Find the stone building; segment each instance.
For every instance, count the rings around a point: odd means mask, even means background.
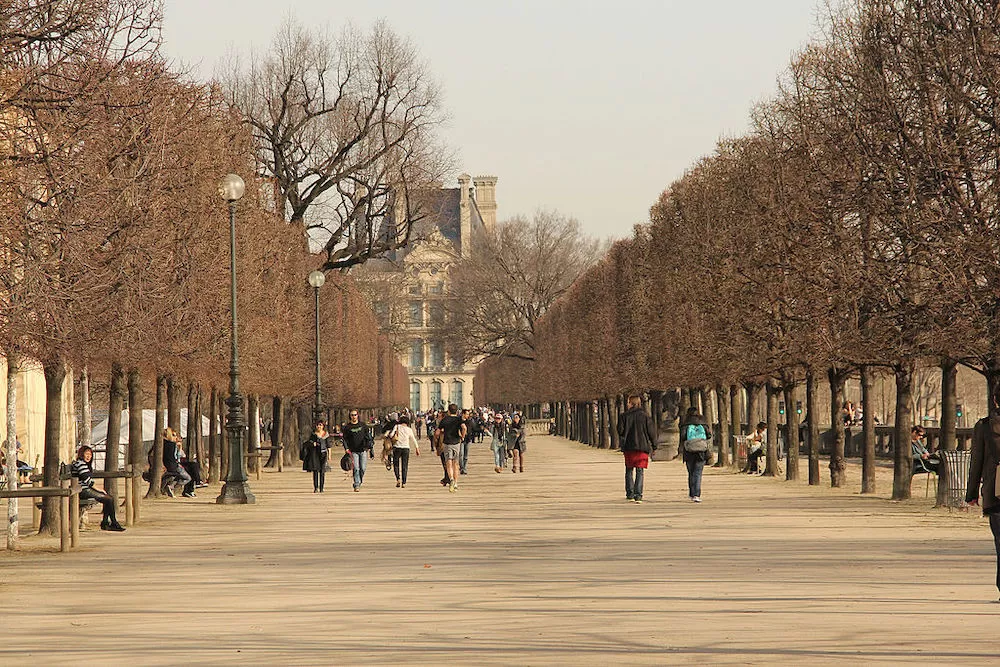
[[[423,206],[428,215],[415,224],[411,244],[383,261],[369,263],[369,268],[394,285],[397,295],[389,300],[375,301],[375,311],[384,322],[393,321],[401,361],[407,369],[410,382],[410,406],[415,412],[444,407],[451,402],[461,407],[473,407],[473,378],[478,360],[462,358],[447,342],[448,302],[451,298],[450,270],[461,258],[469,256],[475,235],[495,228],[497,207],[495,192],[497,180],[495,176],[471,176],[463,174],[458,177],[458,188],[440,188],[427,192]]]

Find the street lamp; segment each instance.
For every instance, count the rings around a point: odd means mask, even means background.
[[[322,419],[322,401],[320,375],[320,330],[319,307],[319,289],[325,284],[325,274],[319,270],[313,270],[308,277],[308,282],[314,289],[315,335],[315,391],[313,413],[314,423]]]
[[[228,407],[226,424],[229,440],[229,467],[224,484],[216,502],[220,504],[255,504],[255,497],[251,492],[247,483],[245,452],[245,424],[243,414],[244,399],[239,390],[238,339],[237,314],[236,267],[236,245],[235,216],[237,203],[245,193],[245,184],[242,178],[235,174],[228,174],[221,181],[218,188],[219,195],[228,203],[230,228],[231,310],[231,358],[229,395],[225,402]]]

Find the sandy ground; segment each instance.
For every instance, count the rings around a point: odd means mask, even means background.
[[[654,463],[648,472],[644,505],[624,502],[621,456],[549,437],[532,438],[525,475],[494,474],[487,445],[477,445],[457,495],[439,487],[440,467],[433,456],[414,459],[407,489],[395,489],[391,473],[372,465],[362,492],[355,494],[340,470],[330,474],[325,495],[314,495],[309,474],[290,470],[253,483],[257,506],[216,507],[214,489],[204,489],[199,498],[146,502],[143,524],[122,535],[86,530],[80,550],[64,555],[48,551],[56,542],[29,537],[21,554],[0,553],[0,664],[79,664],[403,664],[556,665],[977,663],[995,665],[1000,648],[992,544],[985,520],[973,514],[932,509],[919,478],[913,484],[918,499],[902,504],[856,494],[858,469],[850,470],[853,487],[835,490],[708,469],[700,506],[687,501],[685,470],[679,461]],[[891,470],[880,470],[880,491],[889,493]]]

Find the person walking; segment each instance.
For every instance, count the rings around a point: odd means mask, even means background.
[[[507,425],[502,414],[498,412],[494,415],[492,425],[490,431],[492,437],[491,448],[494,454],[495,472],[500,474],[506,466],[507,452]]]
[[[330,443],[330,436],[323,421],[318,421],[315,425],[314,431],[303,445],[300,458],[303,462],[303,470],[312,472],[314,493],[323,493],[325,484],[325,473],[328,462]]]
[[[618,421],[618,433],[625,462],[625,490],[627,502],[641,503],[643,498],[644,472],[648,465],[650,455],[656,448],[656,440],[652,421],[643,408],[641,398],[637,395],[630,395],[627,400],[627,409]]]
[[[418,440],[413,430],[410,426],[410,418],[404,415],[399,418],[399,422],[395,428],[392,456],[392,462],[397,488],[405,488],[407,479],[409,458],[411,449],[416,456],[420,455]]]
[[[524,472],[523,467],[524,454],[526,449],[526,430],[520,413],[515,413],[512,418],[512,421],[508,429],[507,438],[508,445],[507,448],[511,456],[512,473]]]
[[[712,434],[707,423],[696,407],[689,407],[684,424],[680,430],[680,448],[688,473],[689,498],[696,503],[701,503],[701,486],[704,467],[708,460],[711,443]]]
[[[466,434],[466,426],[459,414],[457,405],[453,403],[448,405],[448,414],[439,421],[438,429],[443,439],[442,458],[445,464],[446,475],[449,480],[449,492],[453,493],[458,490],[457,480],[459,473],[459,464],[460,448]]]
[[[983,515],[988,519],[994,542],[997,559],[996,586],[1000,592],[1000,500],[997,496],[997,469],[1000,464],[1000,385],[993,390],[992,405],[989,416],[978,421],[974,427],[971,458],[966,496],[965,500],[971,507],[981,504]]]
[[[92,462],[93,456],[93,449],[88,446],[82,446],[79,451],[77,457],[70,466],[70,475],[77,479],[81,489],[79,495],[80,500],[92,499],[101,503],[103,508],[103,518],[100,526],[102,531],[123,532],[127,530],[118,523],[116,516],[115,500],[111,495],[94,487]]]
[[[470,447],[475,436],[475,424],[470,410],[466,409],[462,411],[462,419],[466,429],[461,445],[459,462],[460,474],[465,476],[467,473],[468,460]]]
[[[341,432],[344,448],[351,455],[353,472],[353,492],[359,492],[363,483],[369,456],[374,446],[374,438],[368,426],[360,421],[358,410],[351,410],[349,414],[349,422],[342,425]]]

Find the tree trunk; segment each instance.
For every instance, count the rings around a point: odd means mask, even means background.
[[[894,437],[894,467],[892,500],[904,500],[910,498],[910,490],[913,467],[911,454],[910,433],[913,423],[911,404],[913,384],[914,362],[907,360],[894,366],[896,390],[896,407]]]
[[[797,385],[794,380],[790,379],[784,383],[783,393],[786,409],[786,481],[797,481],[799,477],[799,453],[800,448],[799,435],[799,415],[796,409],[797,391]]]
[[[828,373],[828,379],[830,387],[831,401],[831,423],[834,437],[829,466],[831,477],[831,487],[836,488],[841,487],[845,480],[846,463],[844,454],[845,450],[845,425],[839,414],[844,400],[844,387],[845,377],[844,373],[836,368],[829,368]]]
[[[807,392],[806,399],[808,442],[808,485],[817,485],[821,484],[820,461],[820,428],[817,397],[819,389],[819,380],[812,369],[808,368],[806,374],[806,388]]]
[[[6,438],[5,466],[8,471],[15,471],[17,467],[17,453],[16,449],[17,437],[17,387],[16,376],[20,369],[21,357],[17,352],[10,351],[6,352],[7,370],[6,395]],[[7,516],[8,524],[6,534],[6,549],[13,550],[17,548],[19,539],[19,503],[17,498],[8,498],[7,503]],[[7,487],[11,490],[18,490],[18,474],[8,474],[7,479]]]
[[[247,396],[248,404],[248,423],[249,427],[248,442],[248,449],[249,453],[258,453],[260,448],[259,394],[252,393]],[[248,472],[255,472],[259,463],[259,459],[255,457],[248,459]]]
[[[941,412],[939,450],[943,458],[943,451],[955,451],[957,447],[956,431],[957,425],[957,402],[956,393],[957,365],[955,361],[946,358],[941,361]],[[948,467],[941,464],[938,485],[936,506],[943,506],[947,504],[947,490],[949,483]]]
[[[862,457],[862,475],[861,494],[871,494],[876,492],[876,450],[875,415],[874,416],[875,405],[873,387],[873,374],[870,365],[861,365],[860,370],[863,420],[862,429],[863,442]]]
[[[154,434],[149,487],[146,496],[156,498],[161,497],[161,486],[164,468],[162,463],[163,453],[164,407],[165,407],[166,381],[162,374],[157,374],[156,381],[156,390],[154,424]]]
[[[619,405],[620,397],[616,395],[613,403],[609,400],[608,406],[609,410],[609,429],[610,433],[611,449],[616,450],[620,450],[620,440],[618,432],[619,410]]]
[[[730,452],[730,430],[728,398],[728,393],[723,385],[718,384],[715,391],[718,417],[718,428],[719,456],[716,467],[727,467],[731,465]]]
[[[167,377],[166,384],[167,408],[167,426],[175,431],[179,437],[181,428],[179,395],[180,387],[173,375]]]
[[[734,384],[729,386],[729,401],[730,421],[731,431],[733,435],[738,435],[742,433],[741,422],[740,395],[740,389],[739,385]],[[732,452],[732,464],[738,465],[738,454],[735,436],[727,446]]]
[[[197,397],[196,386],[193,382],[189,382],[187,388],[187,399],[186,403],[187,415],[187,431],[185,435],[185,452],[188,458],[192,460],[196,459],[197,455],[197,433],[195,425],[196,419],[196,407]]]
[[[141,376],[138,369],[133,367],[128,372],[128,407],[129,411],[127,459],[137,473],[142,470],[143,464],[144,449],[142,428],[143,422],[143,399],[141,383]],[[133,524],[139,522],[139,499],[141,495],[140,489],[142,481],[138,473],[135,477],[125,480],[125,484],[130,484],[132,489],[131,495]]]
[[[778,438],[778,387],[774,379],[768,379],[766,387],[766,406],[767,438],[766,463],[763,476],[775,476],[777,472]]]
[[[219,405],[218,396],[218,392],[215,386],[212,386],[210,392],[209,411],[208,457],[209,469],[208,480],[211,485],[219,482],[221,478],[220,474],[221,458],[220,451],[219,416],[218,409]]]
[[[284,412],[283,401],[281,397],[276,395],[272,398],[271,433],[270,437],[272,447],[282,442],[283,422]],[[279,452],[272,450],[264,467],[277,467]]]
[[[762,387],[759,383],[749,383],[746,385],[747,397],[747,404],[746,408],[747,416],[747,422],[750,432],[752,433],[757,424],[761,421],[760,416],[760,412],[758,408],[759,398]]]
[[[124,371],[118,363],[113,363],[111,373],[111,382],[109,398],[108,422],[107,437],[105,445],[105,454],[104,471],[117,471],[119,467],[120,457],[121,418],[126,396],[126,377]],[[117,478],[104,479],[105,491],[118,501]]]
[[[66,373],[66,365],[60,360],[46,362],[43,366],[46,388],[46,406],[44,430],[43,485],[57,488],[60,484],[60,451],[63,384]],[[43,498],[39,534],[54,536],[59,535],[59,524],[58,517],[60,498],[56,497]]]
[[[207,459],[205,436],[203,420],[204,412],[204,394],[199,383],[196,390],[195,413],[196,414],[195,427],[196,436],[195,438],[197,459],[204,472],[209,462]]]
[[[79,441],[79,446],[91,446],[92,442],[92,407],[90,393],[90,377],[88,368],[85,366],[81,374],[80,390],[81,394],[81,416],[82,426]]]

